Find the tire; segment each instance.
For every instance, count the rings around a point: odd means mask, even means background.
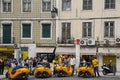
[[[85,72],[85,77],[89,78],[93,76],[89,73],[91,72]]]
[[[107,75],[106,71],[104,70],[102,71],[103,75]]]
[[[78,73],[78,77],[84,77],[84,73],[81,71]]]

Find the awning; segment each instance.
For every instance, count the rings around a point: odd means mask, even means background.
[[[107,47],[109,48],[98,48],[98,53],[101,54],[116,54],[114,55],[120,54],[120,48],[111,48]]]
[[[53,53],[54,49],[53,47],[39,47],[41,48],[36,48],[36,53]]]
[[[96,48],[80,48],[80,51],[81,55],[96,55]]]
[[[57,47],[55,53],[56,54],[75,54],[75,48],[73,47]]]

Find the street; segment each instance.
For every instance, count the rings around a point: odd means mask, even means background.
[[[120,80],[120,76],[117,76],[108,75],[99,77],[87,78],[81,78],[76,76],[70,77],[57,77],[45,78],[41,79],[43,78],[36,78],[33,76],[29,76],[29,79],[27,80]],[[4,79],[0,79],[1,80],[9,80],[6,78],[2,78]]]

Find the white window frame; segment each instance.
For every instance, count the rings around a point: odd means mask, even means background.
[[[53,25],[51,21],[42,21],[40,24],[40,39],[52,40],[52,25]],[[42,24],[51,24],[50,29],[51,27],[50,36],[51,34],[50,38],[43,38],[42,35]]]
[[[33,22],[31,21],[22,21],[21,24],[21,30],[20,28],[21,32],[21,39],[32,39],[33,35],[32,37],[33,33]],[[23,31],[22,26],[23,28],[22,24],[31,24],[31,37],[29,38],[24,38],[22,37]]]
[[[109,20],[105,21],[104,22],[104,38],[114,38],[115,37],[115,21],[113,20],[111,21],[112,20],[108,21]],[[105,22],[109,22],[108,24],[109,24],[108,28],[109,26],[109,29],[108,36],[105,36]],[[114,24],[113,29],[114,27],[113,36],[110,36],[110,23],[111,22],[113,22]]]
[[[3,10],[3,6],[2,1],[4,0],[0,0],[1,2],[1,13],[13,13],[13,3],[14,5],[13,0],[11,0],[11,11],[9,12],[4,12]]]
[[[82,25],[82,38],[93,38],[94,37],[93,34],[94,34],[94,22],[93,21],[82,21],[81,25]],[[85,37],[83,36],[83,24],[85,22],[87,23],[87,22],[91,22],[91,27],[92,29],[91,29],[91,36],[88,36],[88,34],[87,34],[87,36]],[[88,32],[87,33],[88,33]]]
[[[14,34],[13,29],[13,21],[1,21],[1,33],[1,37],[3,37],[3,33],[2,35],[3,31],[3,25],[2,24],[11,24],[11,37],[14,37],[13,36],[13,32]],[[3,42],[1,38],[1,40],[2,44]],[[11,39],[12,39],[13,38],[11,38]]]
[[[69,9],[67,9],[63,10],[63,0],[61,0],[61,10],[64,11],[71,11],[72,9],[72,0],[71,0],[71,4]],[[68,0],[68,1],[69,1],[70,0]]]
[[[41,0],[41,4],[40,8],[41,6],[40,11],[42,13],[51,13],[51,11],[47,12],[43,12],[42,10],[43,6],[41,5],[43,4],[42,1],[44,0]],[[53,2],[54,1],[50,0],[51,2],[51,10],[52,8]]]
[[[92,10],[93,10],[93,0],[92,1],[92,8],[90,9],[85,9],[83,8],[84,4],[83,5],[84,1],[83,3],[84,0],[82,0],[82,10],[87,10],[85,11]]]
[[[21,13],[27,13],[32,13],[33,9],[33,0],[31,0],[31,11],[26,11],[24,12],[23,9],[23,0],[21,0]]]

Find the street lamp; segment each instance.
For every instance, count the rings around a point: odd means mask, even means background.
[[[51,17],[54,18],[55,18],[58,13],[58,9],[57,8],[53,6],[52,10],[51,11]]]

